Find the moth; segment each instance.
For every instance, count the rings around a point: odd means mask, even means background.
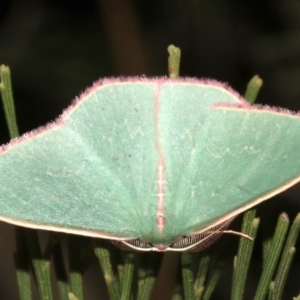
[[[227,85],[216,81],[185,78],[172,79],[162,78],[137,78],[101,79],[80,95],[54,122],[25,134],[0,148],[0,220],[21,226],[109,239],[123,248],[145,251],[190,251],[203,248],[220,236],[235,216],[285,190],[300,180],[300,119],[298,114],[268,107],[251,105]]]

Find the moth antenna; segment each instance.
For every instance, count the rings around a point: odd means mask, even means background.
[[[219,231],[215,231],[213,232],[218,232],[232,234],[242,237],[247,238],[249,240],[254,241],[254,239],[248,235],[241,232],[230,230],[221,230]]]

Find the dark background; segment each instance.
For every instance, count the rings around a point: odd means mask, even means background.
[[[167,75],[167,46],[172,43],[182,49],[181,76],[206,77],[228,82],[234,89],[243,94],[248,80],[257,73],[264,79],[264,85],[258,99],[258,103],[285,107],[294,110],[300,110],[300,2],[293,0],[246,0],[240,1],[208,0],[60,0],[0,0],[0,63],[11,66],[18,121],[21,134],[55,119],[70,102],[95,80],[102,77],[136,75],[156,76]],[[13,226],[1,223],[0,250],[1,269],[0,282],[0,299],[17,299],[16,283],[14,277],[12,254],[14,247]],[[277,198],[278,203],[293,216],[300,210],[299,188],[295,187]],[[288,297],[296,296],[300,289],[299,254],[296,254],[293,273],[289,278]],[[0,122],[1,132],[0,140],[3,144],[9,139],[2,113]]]

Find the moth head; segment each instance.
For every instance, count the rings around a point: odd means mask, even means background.
[[[164,252],[168,251],[179,252],[197,252],[201,251],[210,246],[218,240],[223,234],[227,229],[233,219],[230,219],[216,225],[198,233],[195,233],[185,236],[178,237],[174,242],[169,245],[165,246],[166,245],[153,244],[140,238],[125,241],[121,241],[113,240],[112,243],[121,249],[127,251],[141,251],[146,252],[153,251]]]

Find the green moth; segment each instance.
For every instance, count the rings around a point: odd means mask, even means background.
[[[73,102],[56,121],[22,136],[1,147],[0,160],[0,220],[22,226],[85,235],[113,240],[124,247],[145,251],[180,251],[194,249],[208,243],[221,233],[235,216],[297,183],[300,179],[300,119],[298,114],[266,107],[252,106],[225,84],[210,80],[153,78],[124,78],[98,81]]]

